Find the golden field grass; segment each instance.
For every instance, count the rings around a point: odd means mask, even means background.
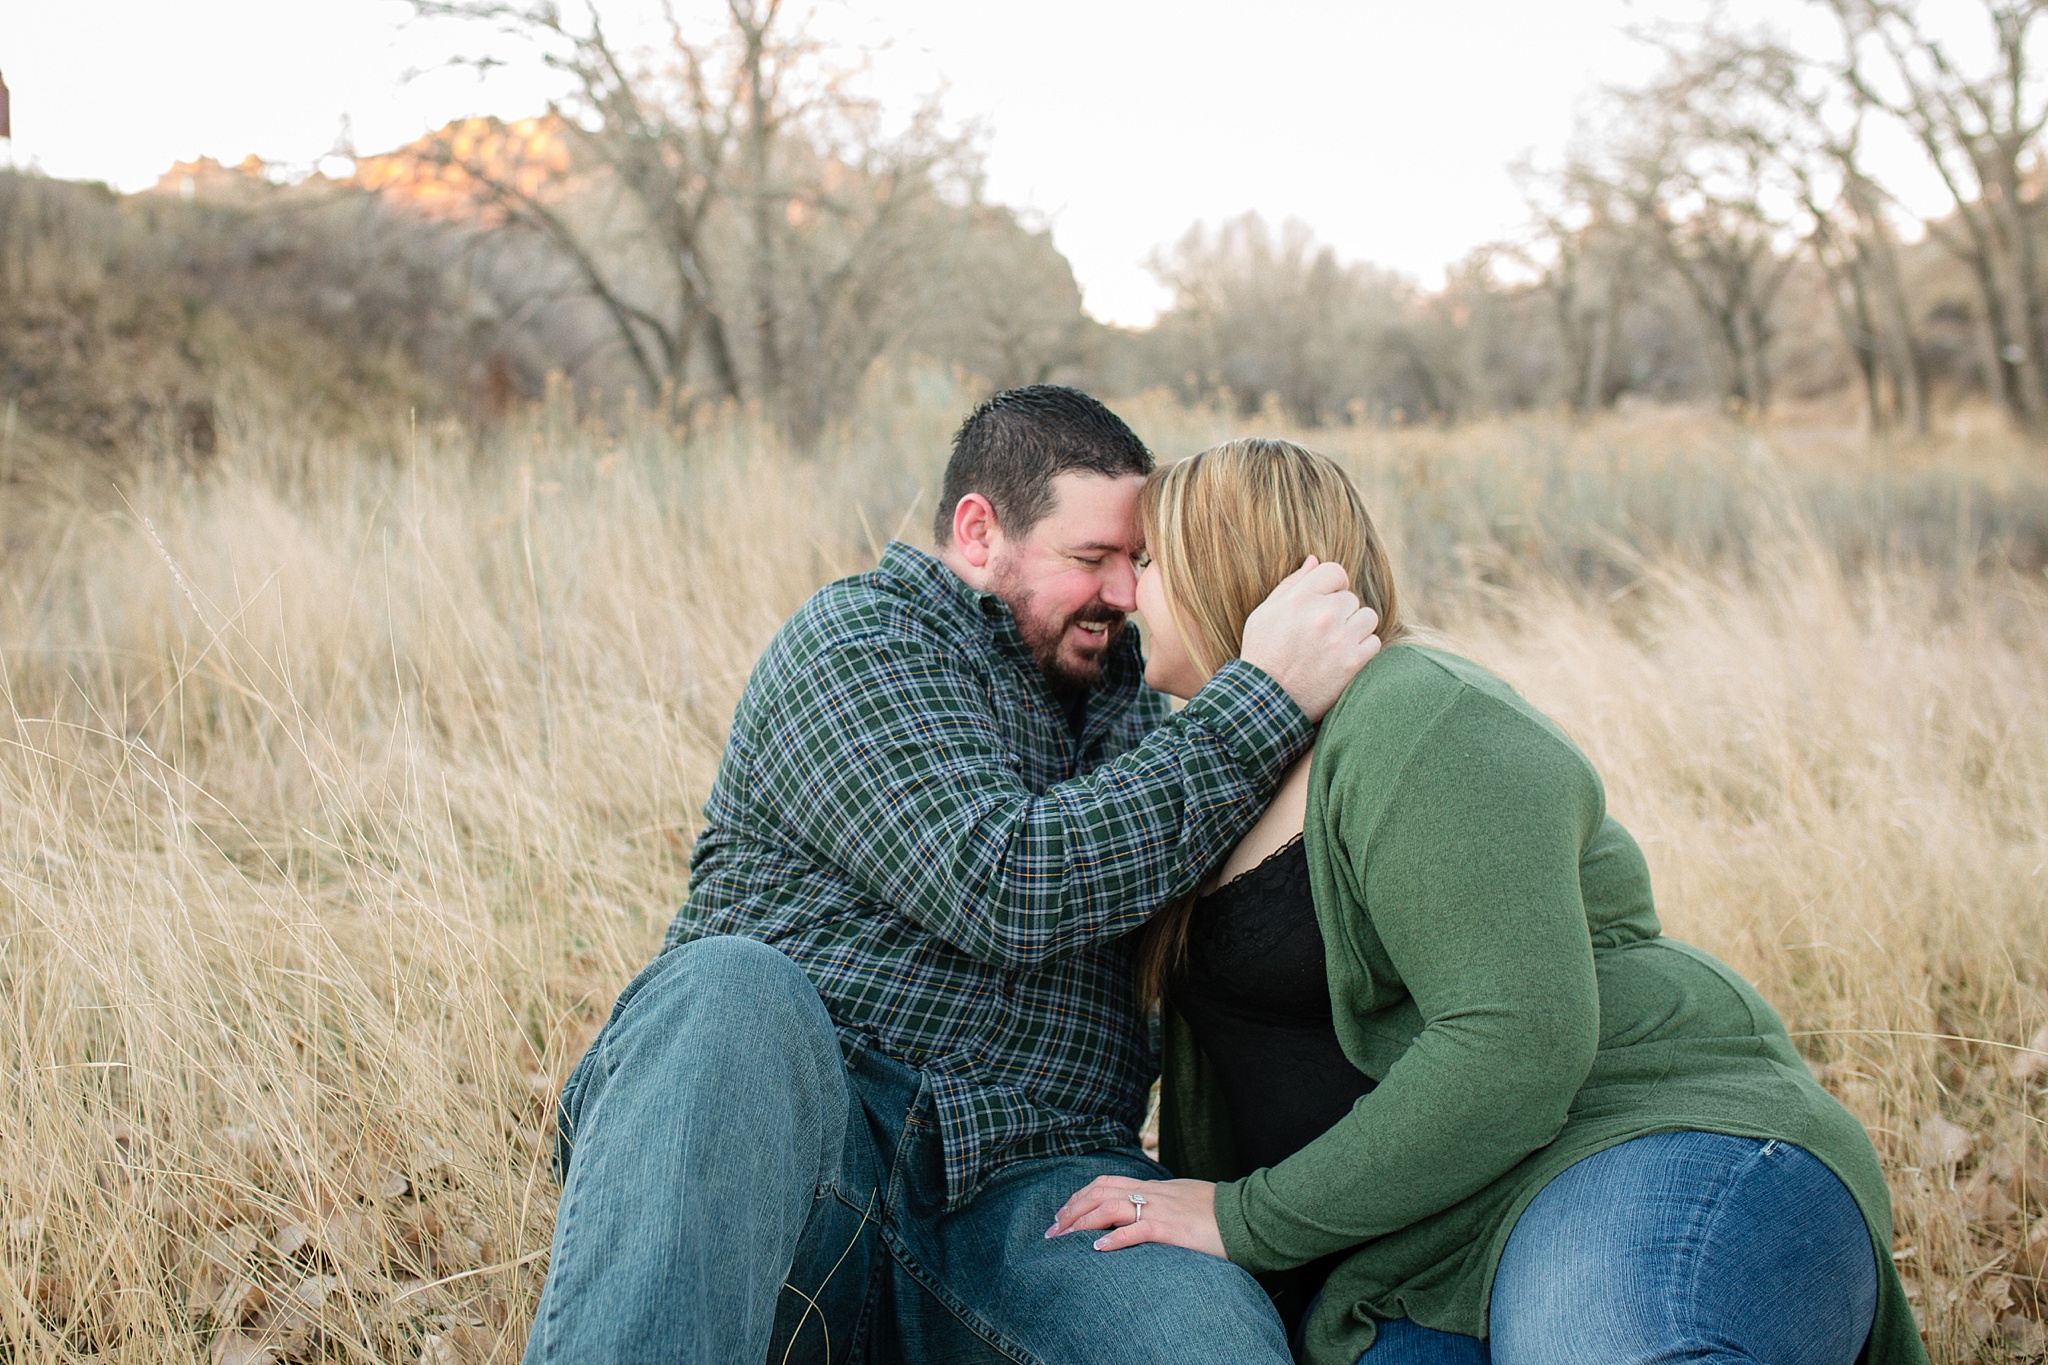
[[[920,534],[957,403],[904,390],[822,464],[783,458],[745,422],[583,424],[556,402],[486,444],[393,421],[346,442],[316,434],[255,391],[227,406],[221,455],[203,474],[157,465],[110,491],[43,474],[0,493],[0,1004],[0,1361],[515,1360],[544,1268],[554,1191],[546,1166],[552,1093],[686,891],[686,859],[734,699],[768,635],[815,586],[868,566],[891,533]],[[1775,1001],[1825,1080],[1871,1129],[1894,1183],[1900,1259],[1938,1361],[2017,1360],[2044,1353],[2048,1265],[2048,592],[2029,537],[2048,524],[2041,463],[1995,435],[1872,454],[1855,438],[1649,414],[1578,428],[1539,418],[1439,432],[1356,431],[1303,437],[1350,460],[1395,546],[1412,610],[1525,691],[1589,750],[1652,864],[1667,929],[1728,959]],[[1243,425],[1145,400],[1125,409],[1163,456],[1183,455]]]

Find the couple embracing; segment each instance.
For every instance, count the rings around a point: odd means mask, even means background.
[[[741,696],[692,865],[692,887],[659,955],[626,989],[561,1095],[557,1160],[563,1184],[548,1276],[526,1355],[529,1364],[837,1362],[1361,1362],[1888,1364],[1926,1359],[1890,1259],[1890,1202],[1868,1137],[1812,1079],[1770,1006],[1726,965],[1660,934],[1645,863],[1583,753],[1504,682],[1407,630],[1385,550],[1349,478],[1332,462],[1284,441],[1238,440],[1164,469],[1109,409],[1070,388],[1035,386],[997,394],[958,430],[929,553],[895,542],[874,571],[823,588],[775,636]],[[1160,1163],[1137,1142],[1153,1078],[1162,1077]]]

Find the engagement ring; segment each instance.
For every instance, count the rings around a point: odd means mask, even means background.
[[[1142,1219],[1143,1207],[1146,1202],[1146,1196],[1136,1192],[1130,1192],[1127,1197],[1134,1207],[1134,1223]]]

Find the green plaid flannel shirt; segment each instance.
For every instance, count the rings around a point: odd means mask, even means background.
[[[774,944],[808,973],[844,1038],[864,1040],[928,1076],[940,1124],[949,1208],[961,1207],[1002,1164],[1135,1143],[1156,1061],[1134,990],[1127,936],[1162,903],[1185,892],[1253,824],[1283,771],[1311,742],[1312,726],[1279,686],[1255,667],[1233,660],[1179,713],[1143,684],[1135,630],[1125,632],[1076,730],[1026,649],[1008,607],[994,594],[973,591],[933,556],[892,542],[876,571],[833,583],[812,597],[772,640],[742,693],[693,857],[691,889],[662,946],[734,933]]]

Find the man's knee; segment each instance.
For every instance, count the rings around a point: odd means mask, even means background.
[[[624,1066],[659,1068],[685,1064],[693,1070],[802,1071],[819,1079],[838,1074],[842,1066],[836,1031],[815,987],[793,961],[773,947],[752,939],[724,936],[693,941],[668,951],[648,966],[622,993],[602,1039],[608,1073]]]
[[[738,937],[713,937],[678,946],[655,960],[623,990],[609,1021],[562,1098],[562,1166],[566,1170],[569,1142],[580,1144],[599,1094],[635,1113],[666,1107],[707,1115],[718,1113],[816,1129],[832,1144],[843,1129],[847,1083],[836,1031],[817,991],[794,961],[767,944]]]
[[[686,1015],[694,1027],[748,1033],[797,1027],[829,1032],[832,1024],[814,985],[793,960],[765,942],[737,936],[716,936],[685,943],[656,958],[624,1004],[626,1013]]]
[[[667,951],[655,961],[672,971],[685,971],[702,980],[758,989],[793,989],[799,984],[808,987],[808,980],[790,957],[766,942],[744,936],[722,935],[692,940]]]
[[[1073,1255],[1064,1258],[1066,1273],[1043,1283],[1053,1291],[1030,1316],[1036,1321],[1017,1332],[1042,1359],[1059,1365],[1103,1358],[1105,1324],[1115,1324],[1114,1357],[1138,1365],[1184,1365],[1215,1360],[1286,1363],[1290,1358],[1282,1325],[1263,1290],[1244,1269],[1197,1251],[1152,1243],[1113,1252],[1094,1252],[1088,1234],[1070,1234],[1053,1244],[1065,1243]]]
[[[1249,1273],[1234,1264],[1180,1247],[1156,1247],[1174,1290],[1160,1290],[1147,1297],[1156,1305],[1151,1326],[1160,1335],[1169,1335],[1169,1323],[1186,1323],[1197,1340],[1229,1345],[1229,1359],[1248,1361],[1287,1358],[1285,1334],[1268,1296]],[[1168,1351],[1160,1354],[1162,1360],[1200,1359]]]

